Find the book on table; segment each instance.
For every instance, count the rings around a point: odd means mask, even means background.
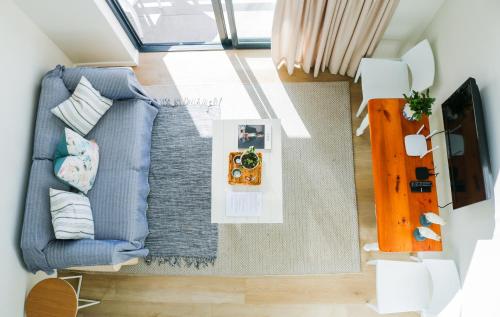
[[[271,150],[271,135],[272,137],[271,129],[271,125],[265,124],[239,124],[238,127],[238,149],[246,149],[252,146],[256,149],[264,149]]]

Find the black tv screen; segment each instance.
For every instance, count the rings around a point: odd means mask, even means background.
[[[453,208],[455,209],[479,202],[491,198],[491,175],[481,99],[475,79],[470,78],[451,95],[442,105],[442,109],[447,146],[447,150]]]

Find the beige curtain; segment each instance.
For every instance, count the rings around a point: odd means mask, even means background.
[[[312,68],[315,77],[327,68],[334,74],[354,76],[362,57],[368,56],[372,54],[385,30],[400,0],[277,0],[273,23],[271,48],[273,60],[277,67],[286,66],[289,74],[293,73],[294,67],[298,65],[308,74]]]

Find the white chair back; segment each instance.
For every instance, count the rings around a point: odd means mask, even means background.
[[[435,73],[435,65],[433,53],[429,41],[426,39],[419,43],[402,56],[401,58],[408,66],[410,70],[412,80],[411,89],[417,91],[421,92],[433,85]]]
[[[427,307],[431,299],[432,287],[432,282],[431,277],[426,267],[420,262],[389,261],[387,260],[376,260],[376,293],[377,300],[375,308],[379,314],[383,314],[416,311],[422,311]]]
[[[422,263],[426,267],[430,274],[432,282],[432,288],[433,290],[430,302],[426,310],[429,314],[438,315],[445,309],[449,312],[453,311],[450,304],[453,302],[459,293],[461,288],[459,275],[454,260],[436,259],[424,259]],[[459,314],[448,314],[445,316],[459,316]]]

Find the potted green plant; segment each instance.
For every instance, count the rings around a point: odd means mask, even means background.
[[[260,161],[259,156],[256,154],[254,146],[250,146],[241,156],[241,163],[242,167],[246,169],[250,169],[250,170],[255,168],[259,165]]]
[[[407,120],[412,121],[417,121],[421,120],[424,115],[432,115],[432,106],[436,99],[429,96],[429,88],[424,92],[420,93],[416,91],[412,91],[410,96],[403,94],[406,103],[403,109],[403,115]]]

